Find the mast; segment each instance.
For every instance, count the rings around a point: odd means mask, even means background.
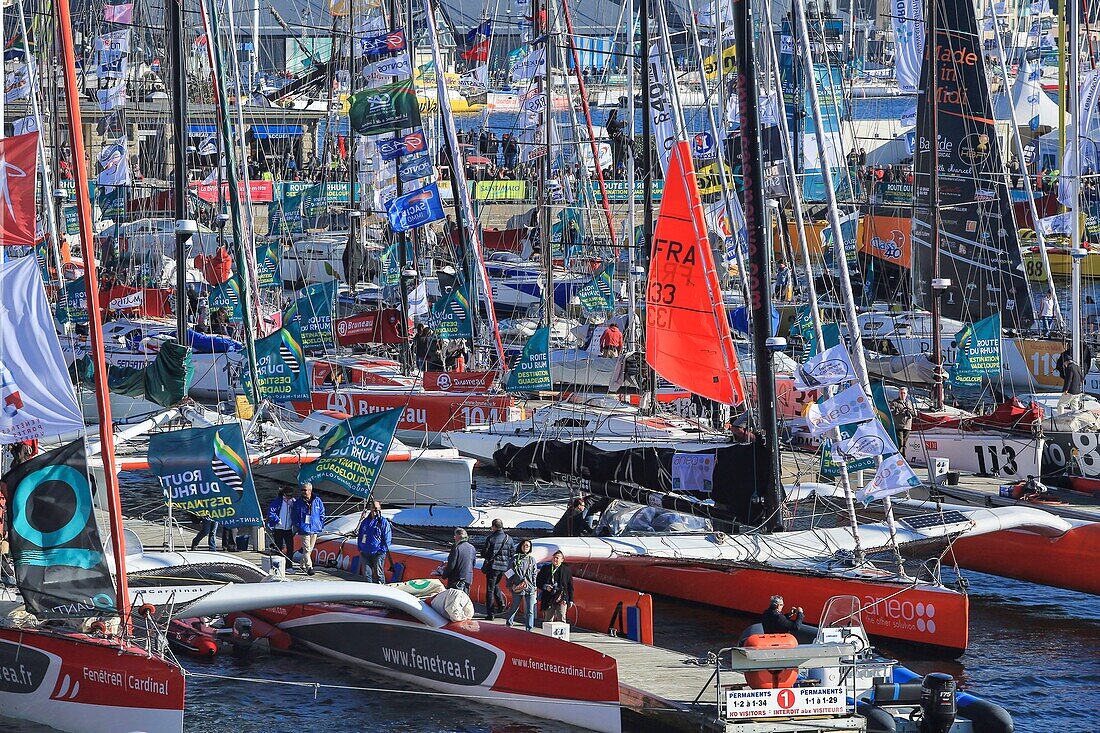
[[[86,194],[89,182],[85,153],[80,105],[80,94],[75,69],[75,54],[72,30],[73,26],[69,0],[60,0],[57,4],[58,31],[56,35],[60,45],[70,146],[72,154],[78,223],[85,267],[85,285],[89,316],[89,339],[94,366],[93,382],[96,397],[104,478],[111,537],[111,548],[115,566],[116,605],[123,622],[124,633],[128,632],[130,621],[130,607],[126,571],[121,502],[115,459],[114,438],[102,328],[102,319],[98,302],[99,286],[94,252],[91,203]]]
[[[654,223],[653,197],[654,193],[653,178],[654,174],[652,117],[651,113],[652,99],[652,88],[648,60],[650,42],[650,23],[649,0],[641,0],[640,16],[641,54],[638,60],[641,71],[641,103],[643,108],[641,137],[642,141],[643,194],[642,240],[640,247],[644,257],[644,265],[647,272],[650,265]],[[648,411],[652,413],[656,410],[656,374],[648,364],[645,368],[648,386],[647,394],[642,400],[643,405],[648,402]],[[643,330],[643,344],[645,339]]]
[[[191,236],[197,229],[196,222],[188,220],[187,191],[187,126],[188,104],[186,72],[184,68],[185,60],[189,57],[182,30],[183,22],[182,0],[166,0],[166,11],[171,59],[171,78],[174,100],[172,119],[174,143],[173,150],[174,161],[173,200],[175,217],[176,253],[176,319],[177,339],[182,346],[187,344],[188,301],[186,297],[187,277],[187,246]],[[219,145],[218,172],[218,194],[220,198],[221,145]]]
[[[400,263],[398,284],[400,295],[400,309],[402,321],[402,330],[407,328],[409,316],[409,306],[406,271],[410,266],[408,233],[404,232],[396,233],[398,251],[397,256]],[[406,49],[415,91],[415,68],[414,64],[415,54],[413,42],[414,32],[411,9],[409,7],[405,25]],[[409,373],[415,365],[411,350],[411,343],[406,332],[401,345],[400,361],[404,372]],[[397,29],[399,14],[403,11],[400,0],[389,0],[390,30]],[[399,160],[394,162],[397,196],[402,196],[404,187],[398,170],[400,165]],[[352,79],[356,78],[355,67],[356,52],[352,51],[350,63]],[[401,131],[395,131],[395,139],[400,139],[402,135]],[[471,337],[471,354],[475,353],[473,346],[475,342]],[[355,2],[351,2],[353,15]],[[358,180],[353,178],[353,185]]]
[[[756,71],[749,0],[733,0],[733,22],[736,40],[737,86],[741,118],[740,149],[745,190],[744,212],[747,226],[747,244],[749,264],[750,311],[752,322],[752,340],[758,401],[760,435],[755,439],[757,487],[764,500],[764,530],[777,531],[782,529],[781,505],[783,500],[780,473],[778,433],[773,363],[773,353],[769,347],[771,323],[771,295],[767,276],[770,260],[765,229],[765,209]]]
[[[944,407],[944,389],[943,358],[941,346],[940,294],[945,288],[942,283],[940,263],[940,223],[937,204],[940,196],[938,155],[939,147],[938,121],[939,110],[937,49],[938,45],[938,0],[928,0],[929,6],[925,53],[930,72],[930,131],[928,143],[930,148],[926,154],[931,157],[929,188],[929,231],[931,255],[931,272],[932,294],[930,306],[932,325],[930,350],[933,369],[932,395],[934,411],[942,411]]]
[[[551,157],[551,149],[553,117],[553,68],[552,57],[554,48],[552,30],[552,0],[533,3],[536,38],[541,31],[544,48],[544,72],[540,84],[545,101],[542,122],[543,132],[541,144],[543,151],[539,181],[538,197],[541,202],[539,223],[540,227],[540,244],[546,275],[545,294],[546,324],[552,333],[555,313],[555,302],[553,268],[553,249],[551,240],[552,226],[551,221],[552,205],[547,196],[547,184],[550,180],[553,172]]]
[[[1081,269],[1078,251],[1081,247],[1081,178],[1080,127],[1083,122],[1079,105],[1080,3],[1076,0],[1067,2],[1069,43],[1067,102],[1071,106],[1069,114],[1073,121],[1069,143],[1074,159],[1071,171],[1072,205],[1070,254],[1072,259],[1071,304],[1071,347],[1073,360],[1081,366]],[[1082,365],[1083,371],[1088,372],[1087,365]]]

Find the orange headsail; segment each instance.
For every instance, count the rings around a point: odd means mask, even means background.
[[[681,140],[672,150],[659,214],[654,233],[647,287],[646,310],[646,355],[648,364],[665,379],[694,393],[725,404],[738,404],[745,398],[707,231],[688,143]]]

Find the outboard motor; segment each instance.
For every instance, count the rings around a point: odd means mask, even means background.
[[[233,622],[229,639],[234,655],[244,655],[250,652],[254,640],[252,619],[243,616],[236,618]]]
[[[942,673],[931,673],[924,677],[921,687],[921,708],[922,714],[921,733],[948,733],[954,724],[956,717],[956,681],[950,675]]]

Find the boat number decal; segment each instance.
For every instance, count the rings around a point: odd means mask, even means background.
[[[1049,462],[1046,470],[1071,468],[1077,468],[1082,476],[1091,477],[1100,475],[1100,452],[1098,452],[1098,437],[1096,433],[1079,432],[1070,434],[1064,433],[1048,434],[1048,440],[1045,447],[1045,460]]]
[[[50,662],[49,656],[26,645],[19,645],[0,641],[0,692],[23,694],[35,692],[42,683],[48,670]]]
[[[978,475],[998,474],[1013,475],[1017,473],[1019,469],[1016,462],[1017,452],[1013,447],[1005,445],[1001,446],[999,456],[997,446],[992,445],[986,446],[976,445],[974,449],[978,463]],[[986,453],[988,453],[989,462],[987,467]],[[1004,458],[1003,466],[1000,461],[1000,457]]]

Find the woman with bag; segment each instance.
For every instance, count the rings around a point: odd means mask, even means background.
[[[522,600],[525,605],[526,622],[525,627],[528,632],[534,628],[537,564],[532,554],[532,542],[525,538],[520,544],[518,550],[513,557],[512,568],[512,575],[509,580],[509,586],[513,596],[513,607],[506,623],[510,628],[514,623]]]

